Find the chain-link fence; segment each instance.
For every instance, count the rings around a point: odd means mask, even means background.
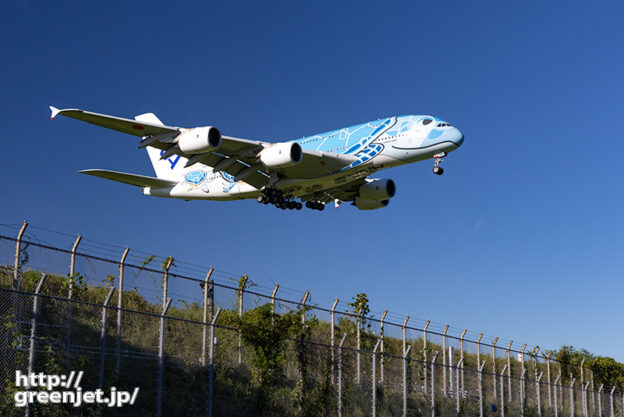
[[[583,365],[560,362],[535,347],[516,349],[512,343],[429,322],[419,322],[385,312],[380,319],[364,315],[337,301],[331,309],[313,305],[307,291],[297,302],[281,297],[282,293],[300,295],[294,290],[262,287],[243,277],[225,281],[226,272],[211,268],[204,274],[198,267],[119,248],[118,257],[87,253],[80,238],[58,246],[32,239],[20,232],[17,237],[0,236],[0,315],[4,324],[0,332],[0,389],[3,393],[0,415],[21,415],[25,410],[14,407],[15,371],[62,375],[84,369],[83,387],[126,390],[141,388],[135,404],[121,408],[81,408],[83,414],[254,416],[258,415],[387,416],[404,415],[417,416],[624,416],[623,390],[604,385]],[[26,410],[31,415],[74,415],[71,406],[40,404]],[[289,318],[287,333],[278,334],[284,318]]]

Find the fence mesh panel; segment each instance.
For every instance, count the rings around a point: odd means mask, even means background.
[[[124,248],[83,240],[73,254],[74,236],[63,235],[63,245],[51,246],[48,238],[34,239],[26,233],[19,250],[17,271],[14,267],[16,239],[0,236],[0,368],[0,415],[22,415],[23,409],[14,408],[15,371],[63,375],[83,369],[83,389],[118,387],[121,391],[141,387],[135,406],[111,410],[85,404],[85,412],[120,415],[156,414],[160,404],[161,415],[204,415],[211,406],[215,416],[296,415],[350,416],[369,415],[388,416],[402,415],[404,396],[407,415],[435,416],[486,416],[510,416],[573,416],[623,416],[624,396],[621,390],[598,385],[590,369],[557,361],[534,348],[445,326],[388,313],[382,321],[383,311],[359,316],[351,305],[339,301],[334,312],[318,304],[309,296],[303,306],[304,292],[281,287],[272,298],[273,288],[248,280],[243,290],[240,276],[215,269],[206,288],[206,273],[201,268],[174,260],[166,272],[167,258],[130,251],[123,265],[119,264]],[[271,324],[256,324],[274,330],[276,317],[291,317],[286,339],[266,351],[250,333],[241,334],[240,326],[255,318],[266,305],[280,316],[264,316]],[[71,415],[71,405],[32,405],[32,414]],[[266,369],[270,350],[279,350],[278,360]],[[43,273],[48,274],[39,296],[34,293]],[[165,287],[167,298],[172,300],[166,315],[162,316]],[[220,312],[210,339],[211,320]],[[209,366],[211,345],[214,351],[212,373]],[[125,276],[120,300],[120,272]],[[33,326],[35,299],[37,303],[36,325]],[[341,350],[338,345],[346,334]]]

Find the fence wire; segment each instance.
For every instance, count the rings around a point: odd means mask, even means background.
[[[109,255],[123,248],[89,243],[99,255],[74,247],[70,239],[60,248],[41,241],[23,240],[15,259],[16,238],[0,236],[0,312],[4,325],[0,330],[0,391],[5,393],[0,404],[0,415],[22,415],[11,397],[15,372],[32,370],[49,374],[67,374],[73,370],[85,370],[82,386],[141,390],[135,406],[116,410],[92,409],[99,414],[206,415],[210,409],[215,416],[289,415],[356,416],[362,415],[475,416],[624,416],[624,396],[621,390],[596,384],[591,369],[559,362],[534,349],[442,325],[376,312],[373,317],[357,315],[348,304],[338,302],[336,310],[316,305],[312,298],[294,290],[266,287],[216,269],[208,277],[195,265],[172,262],[166,271],[167,260],[142,253],[128,256],[123,263]],[[304,332],[284,341],[282,377],[271,379],[271,389],[264,385],[261,362],[263,353],[241,336],[242,317],[267,304],[279,315],[295,314]],[[34,405],[31,414],[72,415],[69,406]],[[41,294],[33,294],[43,272],[48,274]],[[38,302],[36,334],[32,337],[35,298]],[[210,338],[210,321],[221,311],[214,328],[214,339]],[[166,314],[162,315],[164,299],[173,300]],[[213,367],[208,366],[210,348],[214,348]],[[110,292],[114,291],[107,306],[103,305]],[[119,285],[123,273],[123,292]]]

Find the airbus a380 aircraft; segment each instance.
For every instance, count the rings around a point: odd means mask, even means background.
[[[303,201],[308,208],[322,210],[327,202],[350,202],[362,211],[384,208],[397,191],[393,179],[368,179],[369,175],[379,170],[434,158],[434,174],[442,175],[441,159],[462,144],[464,137],[458,129],[435,117],[423,115],[413,115],[392,117],[286,142],[274,143],[223,136],[215,126],[187,128],[165,126],[152,112],[140,115],[133,120],[75,109],[58,109],[50,106],[52,119],[59,114],[143,138],[137,147],[146,149],[155,171],[157,178],[107,170],[91,169],[79,172],[141,187],[145,195],[188,200],[222,200],[255,199],[262,204],[272,204],[281,209],[302,209]]]

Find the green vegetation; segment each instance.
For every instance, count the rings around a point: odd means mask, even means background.
[[[317,318],[309,307],[274,314],[270,304],[263,304],[257,299],[255,308],[247,310],[240,319],[235,305],[221,311],[216,332],[214,387],[214,416],[336,416],[337,389],[329,344],[330,324]],[[123,307],[137,312],[123,312],[120,374],[115,373],[116,309],[109,310],[106,324],[108,349],[104,369],[104,388],[115,386],[119,389],[142,388],[137,403],[125,411],[133,415],[154,414],[160,317],[138,313],[160,314],[162,305],[147,302],[135,289],[123,293]],[[207,367],[201,365],[202,327],[203,310],[199,302],[170,307],[166,323],[163,415],[203,415],[207,406]],[[67,335],[68,302],[42,297],[38,334],[41,338],[34,369],[38,372],[63,373],[79,369],[86,371],[83,387],[97,387],[102,307],[74,302],[71,311],[71,344],[82,348],[68,353],[63,343]],[[25,369],[28,361],[24,335],[29,329],[28,324],[16,325],[15,310],[9,308],[11,294],[0,292],[0,303],[3,313],[0,340],[6,340],[15,356],[4,354],[0,358],[0,385],[5,392],[0,399],[0,415],[13,415],[14,369]],[[564,383],[571,377],[580,378],[580,362],[585,359],[585,381],[593,375],[596,390],[600,383],[624,389],[624,366],[611,358],[595,356],[586,351],[565,346],[552,354],[551,375],[561,372]],[[371,354],[361,353],[361,383],[356,383],[355,352],[347,348],[343,353],[343,416],[370,415],[371,383]],[[378,416],[396,415],[401,413],[402,339],[387,336],[385,340],[385,385],[377,384]],[[101,305],[114,281],[112,276],[105,278],[103,287],[87,286],[82,275],[68,276],[48,275],[43,294],[66,297],[71,284],[74,299]],[[407,340],[412,347],[408,371],[410,415],[428,415],[430,404],[422,389],[425,379],[425,367],[418,361],[424,359],[421,337]],[[347,332],[347,347],[354,347],[358,325],[368,328],[366,318],[370,313],[368,296],[360,292],[349,305],[362,318],[339,316],[336,333],[338,339]],[[461,408],[465,413],[478,415],[477,391],[476,354],[465,352],[466,372],[464,386],[473,399],[461,399]],[[539,371],[545,372],[545,364],[535,349],[526,355],[525,367],[529,380]],[[32,415],[66,416],[76,410],[66,407],[48,407],[36,406]],[[24,290],[32,293],[41,277],[37,271],[23,271]],[[454,416],[455,401],[441,396],[436,401],[437,412]],[[362,350],[371,351],[378,336],[368,330],[360,329]],[[483,376],[486,405],[495,402],[491,391],[492,375]],[[0,286],[11,287],[12,277],[6,270],[0,272]],[[427,350],[428,360],[442,347],[429,339]],[[492,357],[482,349],[481,359],[487,361],[486,372],[491,370]],[[514,377],[520,374],[521,363],[512,358],[511,364]],[[238,363],[238,332],[242,335],[242,364]],[[497,373],[507,364],[507,358],[496,358]],[[23,302],[22,317],[29,317],[30,302]],[[442,367],[436,369],[436,384],[441,388]],[[519,414],[515,401],[509,408],[509,415]],[[82,407],[82,415],[95,414],[97,410]],[[536,405],[527,403],[527,417]],[[112,410],[102,409],[102,415],[111,414]],[[533,386],[527,382],[529,395]],[[455,363],[461,352],[456,352]]]

